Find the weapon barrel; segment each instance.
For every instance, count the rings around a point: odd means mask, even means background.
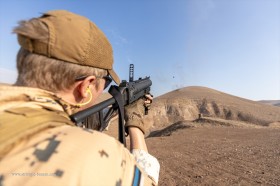
[[[82,111],[80,111],[70,116],[71,120],[76,123],[80,123],[81,122],[86,118],[93,114],[102,110],[115,103],[115,99],[114,98],[110,98],[110,99],[104,101],[96,105],[94,105]]]
[[[136,81],[134,87],[135,88],[133,92],[135,93],[133,94],[136,94],[146,89],[152,85],[152,81],[148,78],[144,78],[146,79],[138,80]]]

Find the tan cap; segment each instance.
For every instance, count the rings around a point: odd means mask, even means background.
[[[114,81],[118,84],[120,83],[120,79],[114,71],[113,68],[113,54],[112,47],[108,40],[104,34],[95,24],[85,17],[63,10],[54,10],[43,14],[43,16],[38,19],[46,24],[49,30],[49,39],[48,43],[44,43],[39,41],[28,38],[28,36],[18,35],[19,44],[24,48],[31,52],[47,56],[51,58],[59,59],[64,61],[73,63],[81,65],[89,66],[97,68],[106,69]]]

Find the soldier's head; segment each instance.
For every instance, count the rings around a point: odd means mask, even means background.
[[[16,85],[40,88],[57,93],[69,90],[75,85],[79,85],[83,92],[87,92],[89,86],[95,86],[96,90],[103,89],[106,79],[107,83],[111,77],[118,85],[119,79],[113,69],[113,53],[111,45],[102,31],[93,23],[88,19],[82,16],[63,10],[45,12],[41,17],[31,19],[27,21],[21,21],[14,31],[18,36],[18,41],[21,47],[18,53],[17,60],[18,77]]]

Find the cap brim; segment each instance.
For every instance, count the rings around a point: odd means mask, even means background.
[[[118,85],[120,84],[120,80],[118,76],[113,69],[109,70],[108,71],[109,75],[111,76],[114,82]]]

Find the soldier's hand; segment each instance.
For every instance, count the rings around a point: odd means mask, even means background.
[[[151,94],[146,94],[144,98],[138,100],[131,104],[126,106],[125,109],[124,117],[126,122],[125,125],[125,130],[127,134],[128,132],[128,128],[131,127],[136,127],[140,129],[144,134],[146,134],[151,126],[151,122],[149,120],[148,116],[146,112],[150,110],[153,98]]]

